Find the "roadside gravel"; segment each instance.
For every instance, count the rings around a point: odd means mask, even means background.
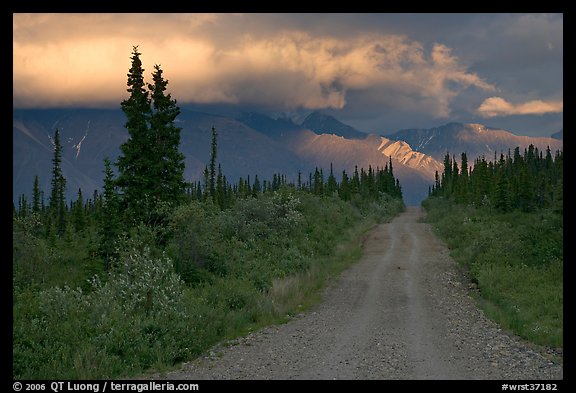
[[[563,379],[563,368],[559,361],[562,355],[530,344],[502,330],[478,309],[472,296],[475,289],[468,284],[460,269],[450,257],[446,246],[433,234],[429,225],[419,220],[424,213],[420,207],[410,207],[389,223],[379,225],[370,232],[365,240],[363,258],[333,281],[325,291],[323,301],[307,312],[299,314],[287,323],[266,328],[242,338],[216,346],[203,357],[183,365],[180,370],[147,377],[157,379],[439,379],[483,379],[532,380]]]

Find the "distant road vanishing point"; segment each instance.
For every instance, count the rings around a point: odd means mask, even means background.
[[[388,223],[377,226],[369,233],[363,247],[363,257],[338,277],[326,290],[322,302],[283,325],[271,326],[240,339],[236,345],[220,345],[204,357],[183,365],[181,370],[146,377],[157,379],[323,379],[494,379],[525,380],[563,379],[563,366],[551,362],[531,345],[503,331],[479,311],[470,295],[470,289],[444,244],[433,234],[429,225],[419,221],[424,213],[421,207],[411,207]]]

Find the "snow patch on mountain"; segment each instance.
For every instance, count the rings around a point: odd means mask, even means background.
[[[87,127],[85,133],[83,137],[78,143],[73,145],[73,149],[74,147],[76,150],[76,154],[75,158],[78,159],[78,157],[80,154],[82,142],[85,140],[88,135],[88,133],[90,126],[90,120],[88,120]]]

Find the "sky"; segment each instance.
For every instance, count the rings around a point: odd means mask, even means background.
[[[479,123],[508,130],[520,135],[547,136],[563,128],[563,14],[441,14],[261,14],[150,14],[92,13],[76,14],[14,13],[13,18],[13,108],[50,108],[67,107],[120,108],[120,102],[128,96],[126,82],[133,45],[137,45],[148,82],[155,64],[159,64],[169,82],[168,90],[181,107],[215,112],[250,111],[299,118],[317,109],[363,131],[384,134],[407,128],[428,128],[452,122]]]

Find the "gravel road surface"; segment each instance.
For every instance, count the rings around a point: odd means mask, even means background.
[[[183,365],[180,370],[150,377],[157,379],[441,379],[507,379],[538,380],[563,378],[563,366],[552,360],[551,352],[525,342],[501,329],[478,309],[471,295],[475,289],[471,287],[456,264],[450,257],[446,246],[433,234],[429,225],[418,220],[426,213],[419,207],[408,207],[406,211],[388,223],[377,226],[365,237],[363,257],[338,277],[325,289],[323,301],[309,310],[296,316],[286,324],[268,327],[245,337],[215,347],[205,356]]]

